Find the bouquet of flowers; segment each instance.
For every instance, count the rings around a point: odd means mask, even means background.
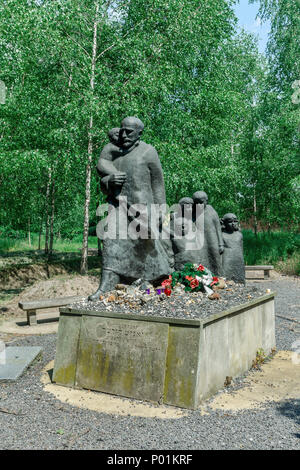
[[[169,278],[162,282],[162,287],[164,288],[164,292],[167,296],[171,296],[172,290],[177,284],[181,284],[185,286],[185,292],[194,292],[201,291],[205,290],[207,294],[213,294],[212,287],[219,284],[219,278],[215,276],[206,268],[202,265],[187,263],[182,271],[176,271],[171,274]]]

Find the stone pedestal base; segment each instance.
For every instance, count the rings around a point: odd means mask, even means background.
[[[274,292],[203,320],[191,320],[100,312],[61,308],[53,381],[61,385],[94,390],[136,399],[163,403],[184,408],[196,409],[202,401],[215,393],[223,386],[227,376],[236,377],[250,369],[260,348],[268,355],[275,346]]]

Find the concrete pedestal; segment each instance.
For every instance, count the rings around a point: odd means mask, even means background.
[[[268,355],[275,346],[274,292],[202,320],[194,320],[143,316],[61,308],[53,381],[61,385],[94,390],[122,396],[168,404],[184,408],[195,409],[200,403],[223,387],[226,376],[236,377],[250,369],[260,348]]]

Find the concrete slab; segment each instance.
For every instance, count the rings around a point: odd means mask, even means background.
[[[274,301],[264,304],[262,307],[262,314],[261,318],[262,324],[262,346],[263,350],[267,352],[271,350],[275,343],[275,310]]]
[[[40,355],[42,351],[42,347],[7,347],[5,350],[5,358],[0,365],[0,382],[15,381],[19,378],[35,359]]]
[[[260,279],[264,280],[264,271],[260,270],[248,270],[250,271],[246,271],[246,281],[249,280],[256,280],[254,279],[260,280]]]

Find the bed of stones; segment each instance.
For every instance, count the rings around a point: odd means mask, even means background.
[[[266,289],[262,286],[257,287],[253,285],[246,286],[242,284],[237,284],[232,281],[228,281],[222,284],[223,289],[216,287],[213,294],[209,295],[204,292],[185,292],[184,285],[177,285],[172,291],[171,295],[167,296],[163,291],[163,287],[154,288],[153,286],[144,284],[127,286],[123,284],[116,285],[115,290],[100,296],[99,301],[93,302],[85,300],[72,304],[71,308],[93,311],[122,313],[149,316],[157,316],[177,318],[202,319],[214,314],[221,312],[238,305],[246,303],[259,297],[266,294]]]

